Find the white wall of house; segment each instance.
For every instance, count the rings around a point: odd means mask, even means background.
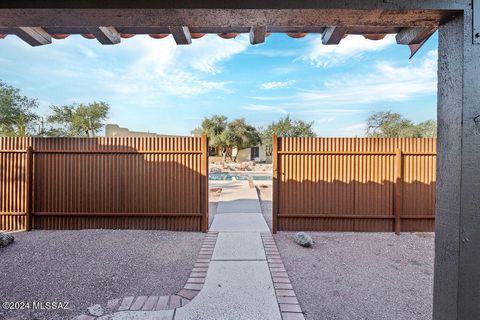
[[[235,149],[234,149],[232,153],[233,156],[237,155],[237,162],[245,162],[254,160],[256,160],[251,158],[252,151],[251,149],[253,148],[247,148],[239,150]],[[260,145],[262,146],[258,146],[259,150],[259,156],[257,160],[261,162],[264,162],[268,160],[267,158],[266,151],[266,146],[264,145]]]
[[[115,124],[107,124],[105,127],[105,136],[108,137],[167,137],[171,135],[166,135],[149,132],[132,131],[127,128],[121,127],[119,125]]]

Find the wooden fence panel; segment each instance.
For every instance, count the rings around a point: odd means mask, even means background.
[[[87,228],[154,229],[197,231],[206,231],[208,218],[208,168],[207,141],[206,137],[152,137],[132,138],[33,138],[22,144],[20,138],[2,138],[2,156],[0,163],[2,170],[0,189],[2,196],[0,211],[1,222],[0,230],[28,229],[30,220],[34,229],[80,229]],[[9,216],[9,209],[24,216],[15,224],[6,220]],[[27,148],[31,144],[31,167],[29,171],[27,164],[28,155]],[[7,150],[15,150],[22,161],[13,159]],[[17,207],[12,207],[10,198],[16,199]],[[21,173],[19,178],[15,180],[12,176],[17,171]],[[19,170],[15,171],[13,166],[20,164]],[[26,206],[31,195],[30,206]],[[28,172],[31,173],[30,185]],[[31,214],[31,219],[24,218]]]
[[[28,228],[27,209],[28,211],[27,202],[27,148],[31,141],[29,138],[16,138],[16,139],[0,137],[0,230],[22,230]]]
[[[274,137],[274,174],[273,189],[274,197],[273,212],[274,230],[365,231],[433,231],[435,210],[436,152],[436,139],[414,139],[407,138],[391,139],[369,138],[280,138]]]

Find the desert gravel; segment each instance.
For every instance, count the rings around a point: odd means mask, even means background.
[[[431,319],[432,309],[433,283],[434,238],[433,233],[418,234],[404,233],[398,236],[392,233],[310,233],[314,241],[313,248],[304,248],[294,243],[294,233],[280,232],[274,236],[301,306],[306,315],[306,320],[329,319],[353,320],[360,319],[380,320],[378,319],[411,320]]]
[[[211,188],[209,194],[209,226],[211,225],[216,214],[219,199],[221,192],[221,188]]]
[[[423,320],[432,318],[434,238],[433,233],[404,233],[398,236],[392,233],[345,233],[321,232],[309,233],[315,242],[312,248],[302,248],[294,242],[294,233],[280,232],[274,236],[294,288],[307,320],[329,319],[350,320],[364,319],[373,320]],[[259,192],[264,217],[271,227],[272,205],[272,188],[260,188]]]
[[[61,302],[68,301],[72,310],[56,311],[9,311],[0,309],[0,319],[68,319],[85,312],[87,308],[95,304],[105,304],[109,299],[141,295],[167,295],[176,293],[183,287],[193,266],[204,237],[202,233],[126,230],[81,230],[77,231],[34,231],[15,234],[15,243],[5,248],[0,248],[0,302],[30,302],[34,301],[47,302],[54,301]]]
[[[270,230],[272,230],[272,188],[273,187],[260,184],[258,185],[257,186],[257,192],[259,197],[263,215]]]

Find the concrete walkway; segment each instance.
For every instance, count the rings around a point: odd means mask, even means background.
[[[268,233],[270,231],[263,217],[260,204],[257,193],[255,188],[249,188],[247,181],[240,181],[224,185],[218,202],[217,213],[211,225],[210,231],[217,232],[247,232],[260,233]]]
[[[219,232],[217,241],[203,288],[197,296],[190,303],[176,311],[175,320],[190,319],[209,319],[282,320],[260,233],[268,233],[269,229],[263,217],[257,193],[255,188],[249,188],[247,183],[238,182],[224,187],[220,196],[216,215],[210,229],[213,232]]]
[[[269,229],[263,217],[256,189],[251,187],[244,180],[223,185],[216,214],[211,226],[210,231],[218,234],[202,289],[189,303],[173,310],[150,311],[146,312],[138,311],[131,311],[119,312],[104,316],[98,319],[150,319],[173,320],[212,320],[216,319],[235,320],[282,320],[282,314],[284,320],[303,320],[304,318],[285,270],[276,246]]]

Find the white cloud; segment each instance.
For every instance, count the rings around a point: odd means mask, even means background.
[[[249,41],[247,36],[241,35],[234,39],[225,40],[215,35],[206,36],[196,43],[194,49],[184,47],[180,48],[180,53],[177,60],[180,61],[186,61],[183,59],[188,59],[190,65],[193,69],[211,74],[215,74],[221,72],[221,70],[218,66],[219,62],[230,59],[234,55],[241,53],[247,49],[249,45]]]
[[[344,137],[361,137],[365,135],[366,123],[361,122],[363,123],[358,123],[354,124],[344,127],[342,127],[337,130],[333,130],[333,132],[335,136]]]
[[[297,57],[302,52],[298,49],[287,49],[283,48],[279,50],[277,49],[258,49],[254,48],[248,52],[248,54],[253,55],[268,57],[278,58],[279,57]]]
[[[155,40],[145,37],[132,44],[130,49],[135,50],[135,55],[141,57],[120,75],[122,86],[134,86],[148,94],[155,92],[167,92],[174,95],[185,96],[199,94],[217,90],[223,90],[228,93],[233,91],[226,86],[230,83],[226,81],[213,81],[205,80],[205,76],[221,73],[221,69],[218,64],[245,50],[248,46],[248,41],[244,36],[228,41],[215,36],[208,35],[199,40],[195,41],[189,46],[178,46],[171,37],[160,40]]]
[[[250,98],[255,100],[266,101],[278,101],[283,100],[283,101],[291,99],[289,98],[291,97],[273,96],[252,96],[248,98]]]
[[[279,76],[283,76],[289,74],[290,74],[296,71],[298,67],[296,65],[292,64],[288,65],[278,66],[273,66],[270,71],[273,75]]]
[[[279,89],[284,88],[282,89],[288,88],[297,81],[294,80],[291,80],[287,81],[269,82],[261,84],[260,87],[261,88],[266,90]]]
[[[324,82],[322,88],[310,90],[300,89],[290,95],[280,97],[272,95],[268,96],[254,96],[249,98],[259,102],[245,106],[244,109],[258,112],[288,114],[300,119],[315,121],[316,125],[315,129],[323,135],[344,136],[364,136],[365,123],[361,122],[346,126],[322,126],[323,124],[344,121],[358,121],[366,111],[366,107],[379,102],[392,102],[412,100],[418,97],[434,94],[436,90],[437,80],[437,54],[436,49],[426,53],[422,59],[411,60],[406,64],[401,64],[379,61],[370,68],[368,73],[344,74],[339,76],[331,75],[331,79]]]
[[[322,107],[311,109],[301,109],[296,106],[290,107],[287,103],[283,105],[268,105],[250,104],[243,107],[243,109],[252,111],[265,112],[274,112],[283,114],[287,114],[312,117],[313,116],[325,116],[330,118],[328,119],[332,119],[337,116],[342,115],[342,116],[355,114],[361,112],[356,109],[334,108],[320,108]]]
[[[352,115],[361,112],[360,110],[356,109],[334,108],[330,109],[326,108],[318,108],[316,109],[292,110],[289,114],[295,114],[312,116],[323,115]]]
[[[87,47],[80,42],[76,45],[76,46],[81,53],[87,58],[94,59],[98,58],[98,54],[95,53],[95,51]],[[55,45],[57,44],[56,42]]]
[[[177,46],[171,36],[158,40],[145,36],[139,36],[123,40],[121,44],[114,46],[103,46],[94,40],[87,40],[75,35],[61,41],[56,41],[54,46],[39,47],[34,52],[19,39],[12,39],[13,44],[17,47],[17,51],[24,59],[35,55],[35,60],[39,62],[29,66],[29,74],[41,77],[45,75],[50,76],[46,83],[59,82],[75,82],[76,97],[71,94],[70,98],[79,101],[87,100],[99,95],[105,100],[119,101],[138,104],[138,96],[142,97],[142,106],[149,104],[159,106],[165,103],[168,95],[187,97],[220,90],[229,94],[235,90],[228,87],[231,82],[217,80],[211,76],[222,72],[221,63],[247,49],[249,45],[247,38],[241,36],[231,40],[224,40],[215,35],[207,35],[201,39],[194,40],[190,46]],[[62,67],[52,68],[52,64]]]
[[[323,45],[322,42],[321,37],[316,37],[311,41],[307,53],[300,59],[308,61],[312,64],[319,67],[329,67],[339,65],[353,58],[359,58],[364,54],[370,52],[380,51],[391,45],[395,44],[395,39],[393,35],[388,35],[382,40],[368,40],[360,35],[349,35],[337,45]]]
[[[262,105],[254,104],[250,104],[248,105],[243,107],[243,109],[253,111],[269,111],[283,113],[287,113],[287,111],[283,108],[278,106]]]
[[[292,105],[311,106],[321,105],[326,106],[338,106],[370,104],[375,102],[384,101],[403,101],[411,99],[418,96],[424,96],[436,92],[437,80],[436,64],[437,62],[437,51],[431,51],[421,60],[410,61],[410,65],[404,67],[400,67],[388,62],[378,62],[370,73],[345,76],[324,82],[325,89],[317,90],[305,90],[299,93],[295,102],[291,103]]]

